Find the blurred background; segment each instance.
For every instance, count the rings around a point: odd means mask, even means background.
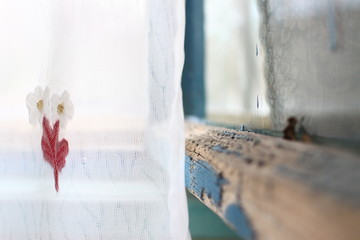
[[[352,149],[359,149],[360,141],[360,1],[343,0],[224,0],[186,0],[186,11],[185,63],[182,82],[185,115],[212,124],[227,126],[242,130],[250,130],[267,133],[280,137],[289,117],[293,116],[300,120],[303,127],[318,142],[336,142],[335,146],[356,146]],[[218,218],[189,195],[190,229],[194,239],[230,239],[236,237]]]
[[[196,1],[187,1],[186,32],[185,48],[186,56],[183,77],[184,106],[186,116],[195,116],[213,122],[231,125],[237,127],[243,126],[254,129],[283,130],[290,115],[302,120],[305,127],[312,135],[336,139],[360,141],[360,103],[359,99],[360,85],[360,23],[360,1],[344,0],[320,0],[316,1],[306,0],[299,1],[295,0],[198,0]]]

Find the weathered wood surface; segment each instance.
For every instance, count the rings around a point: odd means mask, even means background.
[[[360,239],[360,160],[359,156],[337,150],[257,134],[195,124],[187,122],[186,133],[186,183],[188,190],[192,193],[230,225],[245,239],[276,240],[355,240]]]

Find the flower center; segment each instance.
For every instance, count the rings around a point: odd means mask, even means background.
[[[64,105],[63,104],[59,104],[57,108],[57,112],[60,114],[63,114],[64,110]]]
[[[42,99],[37,102],[37,107],[39,111],[42,111],[43,109],[43,100]]]

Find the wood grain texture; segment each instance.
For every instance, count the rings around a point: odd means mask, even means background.
[[[360,161],[359,156],[329,148],[295,142],[248,132],[243,132],[222,128],[206,126],[187,122],[186,131],[186,185],[188,189],[192,193],[237,231],[239,235],[246,239],[277,240],[302,240],[306,239],[347,240],[360,239]]]

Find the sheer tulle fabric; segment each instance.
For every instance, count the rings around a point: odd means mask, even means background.
[[[189,239],[187,224],[187,210],[184,186],[184,137],[180,79],[183,61],[184,0],[82,0],[54,1],[0,0],[0,222],[0,239],[87,239],[182,240]],[[68,146],[65,165],[58,174],[59,192],[54,187],[54,170],[57,166],[44,159],[46,148],[42,147],[45,128],[42,120],[45,115],[49,122],[48,129],[59,129],[58,140],[66,139]],[[37,87],[47,92],[46,102],[39,102]],[[46,114],[36,115],[38,111],[46,109]],[[51,135],[48,130],[47,138],[51,140]]]

